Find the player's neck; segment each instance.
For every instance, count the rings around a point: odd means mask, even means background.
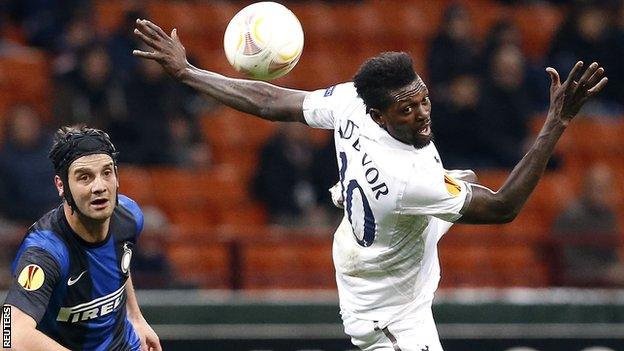
[[[81,238],[88,243],[99,243],[106,239],[109,230],[110,218],[103,220],[93,220],[83,215],[76,211],[72,211],[72,209],[69,205],[65,204],[64,209],[65,216],[71,229]]]

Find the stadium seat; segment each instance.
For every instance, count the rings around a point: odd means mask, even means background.
[[[334,36],[337,31],[336,24],[333,20],[334,17],[331,15],[332,7],[325,2],[315,1],[289,3],[288,6],[298,18],[301,23],[304,30],[305,36],[304,53],[321,50],[329,42],[337,42]]]
[[[156,203],[167,215],[171,219],[172,223],[183,228],[194,229],[198,227],[214,224],[218,221],[218,216],[216,212],[215,207],[209,200],[210,193],[218,192],[219,188],[212,183],[211,173],[207,171],[196,171],[182,170],[171,168],[152,168],[150,172],[157,185],[154,188],[154,194],[156,198]]]
[[[169,33],[173,28],[177,28],[178,32],[187,35],[201,33],[201,22],[206,20],[198,17],[194,7],[197,5],[192,2],[166,1],[151,1],[147,3],[148,14],[150,15],[152,21],[158,24],[165,32]]]
[[[527,286],[531,287],[544,286],[548,284],[548,271],[540,255],[539,247],[521,244],[507,243],[502,240],[500,242],[487,244],[476,242],[472,244],[451,246],[443,245],[439,253],[442,269],[441,287],[462,287],[469,286],[492,287]]]
[[[113,1],[108,0],[104,1],[100,0],[101,1],[94,1],[96,26],[98,33],[105,35],[110,35],[118,29],[124,19],[125,13],[129,8],[128,3],[126,2],[117,0]]]
[[[513,13],[514,21],[521,33],[523,52],[530,58],[535,60],[547,56],[551,41],[563,20],[564,16],[561,10],[555,6],[546,2],[540,2],[533,4],[525,4],[513,7]]]
[[[300,239],[290,236],[276,241],[262,240],[253,243],[249,242],[242,246],[242,274],[243,288],[248,289],[335,289],[335,274],[332,261],[331,248],[331,238],[317,239]]]
[[[151,175],[148,169],[128,164],[122,164],[119,168],[119,173],[120,193],[127,195],[141,205],[152,205],[156,203],[155,194],[155,187],[152,180]]]
[[[210,237],[198,242],[194,242],[186,240],[173,240],[168,244],[167,253],[175,272],[177,280],[198,284],[199,287],[209,289],[226,289],[231,287],[231,279],[229,247],[227,243],[219,243],[211,242]]]
[[[0,56],[0,76],[0,89],[5,97],[5,102],[10,104],[25,103],[33,105],[44,119],[49,119],[51,108],[50,100],[51,90],[51,69],[47,63],[48,58],[44,52],[35,49],[25,48],[18,48],[13,51],[9,50],[4,54]]]

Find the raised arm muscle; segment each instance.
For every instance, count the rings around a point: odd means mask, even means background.
[[[235,109],[272,121],[285,121],[305,123],[302,106],[307,92],[299,90],[289,89],[260,81],[230,78],[216,73],[199,69],[190,65],[179,78],[182,82],[201,92],[209,95],[221,102]]]

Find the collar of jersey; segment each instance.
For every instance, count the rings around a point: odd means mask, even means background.
[[[64,228],[66,232],[70,233],[71,236],[83,246],[90,248],[98,248],[106,244],[111,238],[111,234],[110,225],[109,226],[109,230],[105,238],[101,241],[93,243],[85,240],[76,233],[71,227],[64,213],[62,205],[61,204],[59,216],[61,217],[61,223]],[[112,216],[111,219],[112,222]]]

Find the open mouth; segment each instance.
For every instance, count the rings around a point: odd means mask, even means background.
[[[424,127],[418,130],[417,133],[421,135],[426,136],[430,135],[431,132],[430,123],[427,123]]]
[[[108,203],[108,199],[102,198],[100,199],[98,199],[91,201],[91,205],[98,207],[105,205]]]

